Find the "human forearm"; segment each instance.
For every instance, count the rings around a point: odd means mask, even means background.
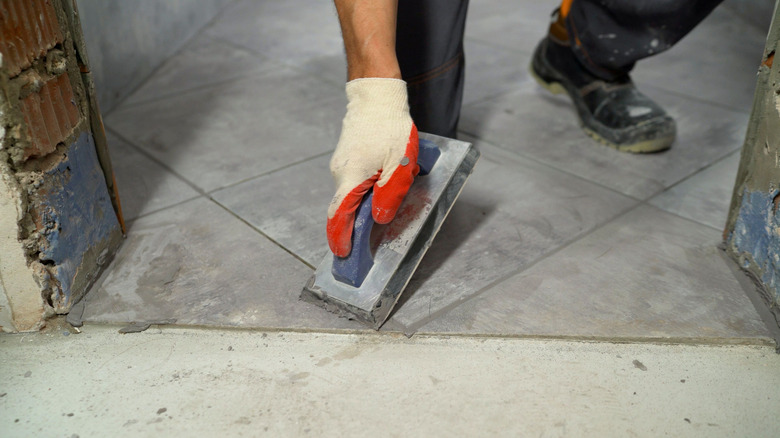
[[[363,78],[402,78],[395,50],[397,0],[334,0],[339,16],[348,64],[348,80]]]

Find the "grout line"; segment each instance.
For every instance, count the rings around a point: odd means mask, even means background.
[[[732,155],[739,153],[742,148],[727,152],[725,155],[714,159],[715,160],[708,164],[698,169],[660,191],[647,198],[646,201],[649,201],[678,186],[688,181],[694,177],[706,171],[728,159],[730,159]],[[736,179],[736,173],[735,176]]]
[[[196,185],[142,148],[126,138],[117,132],[113,128],[106,126],[107,130],[141,154],[161,166],[166,170],[196,191],[198,195],[176,203],[137,216],[131,221],[156,213],[169,209],[199,198],[204,197],[215,202],[248,225],[259,232],[264,236],[281,247],[287,252],[291,252],[283,247],[277,242],[251,224],[250,224],[231,210],[220,203],[215,199],[211,195],[218,191],[239,185],[249,181],[263,177],[303,163],[317,159],[331,153],[333,151],[327,151],[305,159],[246,179],[223,187],[217,188],[207,192]],[[293,255],[308,266],[313,268],[310,264],[294,254]]]
[[[130,228],[130,224],[135,221],[142,218],[164,211],[173,208],[178,207],[191,201],[204,197],[204,195],[197,195],[174,203],[166,206],[143,213],[131,218],[126,220],[128,231]]]
[[[195,38],[202,34],[204,30],[212,26],[224,14],[226,10],[237,4],[240,0],[232,0],[232,2],[224,7],[187,39],[183,41],[180,47],[167,56],[153,69],[148,74],[139,84],[134,87],[122,98],[116,101],[110,110],[102,112],[102,118],[105,119],[117,109],[132,95],[151,80],[156,74],[167,62],[167,61],[183,52]]]
[[[505,281],[530,269],[539,263],[549,258],[582,240],[592,234],[632,212],[642,207],[648,207],[673,216],[693,224],[711,229],[720,233],[723,231],[708,224],[702,223],[650,204],[644,200],[613,217],[606,220],[589,231],[556,249],[543,255],[526,266],[522,267],[503,276],[486,285],[472,294],[464,298],[454,302],[430,314],[426,317],[407,326],[408,334],[413,335],[421,328],[462,305],[475,299],[491,289],[497,286]],[[403,326],[403,324],[397,324]]]
[[[580,175],[572,173],[564,169],[555,166],[547,162],[521,152],[504,147],[494,142],[483,139],[476,135],[464,130],[459,130],[459,132],[474,138],[479,142],[483,142],[504,152],[515,155],[520,158],[534,163],[552,170],[563,173],[567,175],[609,191],[640,203],[646,200],[629,194],[627,194],[622,192],[613,187],[608,186],[600,182],[591,180]],[[594,142],[594,145],[599,146],[599,145]],[[657,193],[650,196],[654,197]]]
[[[313,161],[327,155],[331,154],[334,150],[329,150],[313,156],[294,162],[287,164],[275,169],[271,170],[249,177],[243,179],[218,188],[212,189],[204,194],[211,195],[219,191],[227,189],[270,175],[310,161]]]
[[[289,249],[284,246],[279,242],[272,238],[257,227],[252,224],[212,197],[208,196],[208,199],[223,209],[231,215],[242,222],[280,248],[308,267],[312,270],[316,270],[316,267],[312,265],[304,259]]]
[[[679,97],[694,101],[699,104],[705,105],[732,112],[741,114],[745,114],[745,108],[741,109],[718,101],[705,99],[699,96],[685,93],[648,82],[638,82],[642,89],[652,89],[678,97]],[[747,109],[748,115],[751,110]],[[758,71],[758,65],[755,70]]]
[[[530,269],[545,260],[566,249],[608,225],[634,211],[643,204],[639,203],[612,217],[597,225],[588,231],[555,249],[542,255],[530,263],[506,274],[498,278],[479,289],[472,294],[462,299],[460,299],[430,314],[426,317],[407,326],[410,332],[413,333],[433,321],[466,303],[473,300],[512,277],[520,274]]]
[[[266,69],[262,69],[258,71],[241,74],[235,77],[202,84],[189,88],[155,96],[132,102],[126,102],[128,98],[141,88],[136,89],[114,109],[119,111],[169,99],[183,96],[229,84],[235,82],[251,78],[261,78],[272,74],[284,69],[285,67],[279,63]],[[144,84],[152,80],[151,76]],[[256,56],[253,52],[252,56]],[[121,105],[121,110],[118,109]]]
[[[137,145],[132,141],[128,139],[110,126],[106,126],[107,131],[132,147],[144,156],[161,166],[166,170],[178,178],[201,195],[206,195],[205,191],[174,170],[164,162],[155,157],[143,148]]]
[[[650,344],[662,346],[680,345],[687,346],[721,347],[726,346],[748,346],[777,348],[774,340],[768,337],[693,337],[642,337],[567,335],[521,334],[500,334],[478,333],[446,332],[419,332],[414,336],[426,338],[470,338],[526,341],[530,340],[593,343],[626,344]]]
[[[780,354],[780,322],[779,315],[771,310],[772,300],[768,295],[771,295],[764,287],[762,282],[756,278],[754,274],[747,270],[742,268],[737,261],[733,259],[727,248],[727,244],[724,243],[720,248],[720,256],[726,261],[727,267],[735,277],[738,283],[753,306],[759,318],[764,324],[771,337],[775,340],[776,346],[776,352]]]
[[[720,229],[709,224],[704,223],[688,217],[683,216],[675,212],[667,210],[649,203],[650,202],[643,202],[642,205],[676,217],[690,223],[697,225],[706,227],[718,232],[718,233],[722,233],[724,229]],[[724,225],[725,228],[725,222]]]
[[[733,338],[717,337],[628,337],[556,335],[517,334],[463,333],[453,332],[421,332],[414,335],[414,339],[435,339],[466,338],[482,340],[497,340],[515,342],[531,341],[554,342],[572,342],[594,344],[626,344],[630,345],[689,346],[715,348],[738,346],[775,348],[774,342],[769,338],[756,338],[737,337]],[[258,333],[262,332],[344,336],[370,336],[407,342],[414,342],[414,340],[397,331],[378,331],[367,328],[316,328],[265,326],[241,326],[190,324],[168,324],[165,328],[193,331],[216,331]],[[85,325],[107,329],[124,327],[128,322],[85,320]]]
[[[112,129],[107,127],[113,135],[115,135],[148,158],[160,165],[198,192],[199,196],[194,197],[190,199],[158,210],[153,213],[155,213],[175,207],[189,201],[203,197],[211,201],[270,241],[313,270],[317,269],[305,260],[290,250],[285,247],[262,231],[228,208],[212,197],[207,193],[201,189],[141,148],[125,138]],[[139,216],[132,220],[136,220],[143,216]],[[142,215],[147,217],[147,214]]]
[[[450,304],[432,313],[426,317],[407,326],[407,333],[415,334],[421,328],[462,305],[475,299],[491,289],[499,285],[505,281],[530,269],[539,263],[549,258],[575,244],[608,225],[616,221],[641,207],[648,207],[679,218],[693,224],[711,229],[720,233],[722,231],[717,228],[660,208],[643,201],[598,225],[589,231],[556,249],[548,253],[543,255],[526,266],[522,267],[503,276],[486,285],[472,294],[464,298]]]
[[[305,69],[297,64],[284,59],[277,59],[272,57],[267,54],[225,38],[213,35],[209,35],[209,37],[217,41],[237,49],[248,51],[255,55],[269,60],[277,64],[282,67],[289,69],[317,80],[317,81],[342,90],[347,79],[345,76],[343,83],[335,84],[331,81],[323,77]],[[344,65],[346,65],[346,56],[342,53]]]

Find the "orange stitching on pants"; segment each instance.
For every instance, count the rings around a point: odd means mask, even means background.
[[[444,74],[454,68],[459,64],[462,57],[462,53],[460,53],[440,66],[428,72],[409,78],[405,79],[408,85],[416,85],[428,81]]]

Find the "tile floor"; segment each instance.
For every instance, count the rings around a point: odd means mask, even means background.
[[[646,156],[622,154],[591,142],[578,128],[570,102],[547,94],[530,79],[526,69],[532,49],[545,32],[553,0],[472,1],[466,39],[468,66],[460,137],[479,146],[483,158],[384,330],[394,331],[641,340],[673,339],[734,343],[768,343],[770,334],[718,249],[751,103],[757,65],[763,49],[765,34],[722,7],[671,51],[637,65],[636,83],[677,117],[679,137],[671,152]],[[95,322],[122,322],[176,318],[179,324],[327,330],[360,330],[363,326],[297,300],[299,291],[327,250],[324,232],[326,207],[333,189],[326,163],[338,136],[345,103],[343,92],[344,64],[337,20],[331,2],[304,0],[285,2],[237,0],[105,119],[129,229],[128,238],[114,262],[86,298],[85,320]]]

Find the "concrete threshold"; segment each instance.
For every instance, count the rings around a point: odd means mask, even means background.
[[[571,340],[486,337],[388,334],[237,330],[154,326],[143,333],[118,334],[119,327],[87,324],[78,335],[64,326],[54,326],[42,333],[0,336],[0,428],[5,436],[216,436],[530,436],[780,436],[780,422],[774,410],[780,400],[780,358],[772,345],[705,345],[589,342]]]

